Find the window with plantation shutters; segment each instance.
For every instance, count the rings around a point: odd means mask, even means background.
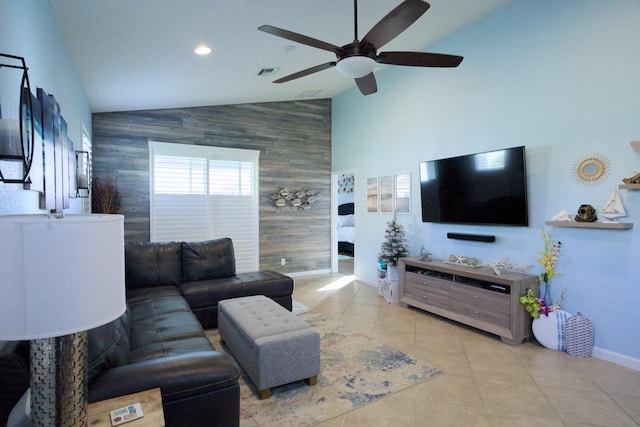
[[[232,238],[234,246],[237,272],[258,270],[258,169],[259,151],[155,142],[149,142],[150,164],[150,193],[151,241],[200,241],[224,237]]]

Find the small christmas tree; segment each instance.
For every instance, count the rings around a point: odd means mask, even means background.
[[[381,249],[378,255],[380,259],[387,265],[395,266],[398,262],[398,259],[402,257],[406,257],[408,252],[406,244],[405,233],[402,225],[397,222],[395,214],[393,220],[387,223],[387,228],[385,232],[385,241],[381,244]]]

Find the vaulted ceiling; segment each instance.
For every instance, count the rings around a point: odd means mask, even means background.
[[[119,111],[279,101],[316,98],[331,98],[354,86],[354,82],[332,68],[282,84],[273,84],[273,80],[312,66],[335,60],[333,53],[295,43],[257,30],[260,25],[269,24],[341,46],[354,41],[353,0],[50,0],[51,6],[62,31],[80,80],[93,112]],[[383,51],[429,51],[429,45],[506,4],[510,0],[430,0],[431,8],[408,29],[384,47]],[[377,22],[399,4],[400,0],[363,0],[358,5],[358,36],[362,37]],[[203,43],[214,50],[207,56],[197,56],[193,50]],[[276,69],[276,74],[258,75],[262,69]],[[383,73],[388,66],[379,66],[373,73]]]

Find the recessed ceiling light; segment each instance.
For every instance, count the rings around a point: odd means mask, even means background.
[[[205,45],[199,45],[194,51],[196,54],[201,55],[207,55],[211,53],[212,49],[209,47]]]

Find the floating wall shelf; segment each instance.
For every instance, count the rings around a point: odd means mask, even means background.
[[[640,184],[621,184],[617,187],[620,189],[636,190],[640,190]]]
[[[633,228],[633,223],[617,222],[589,222],[567,221],[546,221],[545,224],[550,226],[561,227],[588,228],[601,229],[605,229],[624,230]]]

